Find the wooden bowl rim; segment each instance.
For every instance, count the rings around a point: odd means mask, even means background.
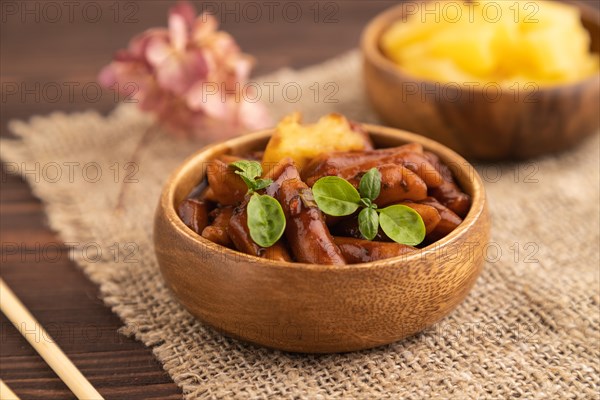
[[[175,195],[176,189],[184,177],[198,169],[198,165],[208,161],[207,156],[219,150],[226,151],[241,145],[265,140],[273,134],[273,128],[241,136],[222,142],[209,145],[199,150],[187,158],[170,176],[164,186],[157,211],[165,210],[167,220],[171,223],[178,233],[186,236],[192,241],[210,251],[221,252],[236,257],[240,261],[261,264],[270,268],[295,268],[299,270],[333,270],[337,271],[382,268],[401,263],[408,265],[413,261],[427,257],[467,235],[469,231],[480,219],[485,210],[486,204],[486,196],[482,180],[473,166],[461,156],[447,147],[435,141],[416,134],[401,130],[377,125],[361,124],[370,135],[399,139],[405,142],[415,142],[419,143],[439,156],[446,162],[450,161],[458,166],[459,173],[464,174],[472,187],[472,201],[471,208],[461,224],[448,235],[423,249],[397,257],[357,264],[350,264],[341,266],[267,260],[259,257],[250,255],[218,245],[202,237],[185,225],[177,213],[175,206]],[[154,231],[154,235],[161,234]]]
[[[446,82],[436,81],[410,74],[401,66],[395,63],[383,54],[379,46],[380,38],[384,31],[395,21],[402,15],[405,4],[399,4],[380,13],[371,20],[366,26],[361,34],[360,47],[364,57],[376,65],[380,69],[390,74],[398,76],[401,80],[408,80],[416,82],[421,82],[432,85],[438,84],[457,83],[461,82]],[[573,88],[595,84],[600,80],[600,71],[598,73],[578,81],[538,86],[533,89],[528,89],[519,86],[516,92],[550,92],[567,88]],[[558,1],[572,5],[578,8],[581,12],[581,18],[594,24],[600,29],[600,11],[584,3],[577,0],[558,0]],[[468,88],[474,92],[483,93],[483,88],[478,86]],[[426,3],[435,0],[416,0],[420,3]],[[455,89],[462,91],[464,89],[460,87]]]

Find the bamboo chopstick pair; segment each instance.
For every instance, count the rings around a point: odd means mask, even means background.
[[[55,343],[44,329],[0,277],[0,309],[31,345],[75,395],[79,400],[102,400],[103,398]],[[0,400],[9,399],[19,399],[6,384],[0,380]],[[38,330],[40,335],[25,335],[22,327],[29,327],[33,326]],[[44,338],[44,340],[35,341],[35,337]]]

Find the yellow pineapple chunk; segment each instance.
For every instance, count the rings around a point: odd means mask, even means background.
[[[342,115],[333,113],[321,117],[316,124],[308,125],[302,125],[300,113],[294,113],[282,119],[266,147],[263,157],[263,164],[273,165],[286,157],[292,158],[299,169],[303,168],[309,160],[323,153],[334,151],[360,151],[371,147],[369,137],[361,131],[353,128],[348,120]]]
[[[406,65],[404,69],[405,71],[414,76],[422,77],[432,81],[443,82],[479,82],[479,78],[469,74],[456,65],[453,60],[443,59],[428,59],[424,58],[416,60]]]
[[[451,60],[464,71],[471,74],[480,75],[490,74],[496,68],[496,60],[497,54],[493,51],[492,44],[495,32],[495,27],[488,24],[480,24],[476,36],[470,29],[462,29],[463,23],[455,28],[451,28],[442,34],[431,38],[426,45],[428,49],[428,54],[435,58],[445,58]]]

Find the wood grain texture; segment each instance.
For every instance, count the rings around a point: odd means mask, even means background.
[[[181,391],[170,379],[149,350],[139,343],[116,332],[123,323],[100,301],[98,290],[68,257],[68,248],[48,226],[43,206],[23,180],[6,173],[3,165],[0,195],[0,232],[2,247],[1,275],[36,317],[50,332],[62,349],[107,399],[181,399]],[[166,12],[173,2],[164,0],[126,2],[138,7],[133,21],[125,21],[128,11],[121,7],[118,21],[114,21],[114,1],[81,0],[73,21],[69,21],[67,9],[63,9],[62,18],[54,22],[47,20],[39,13],[7,15],[0,25],[0,77],[2,88],[0,123],[2,136],[8,136],[7,123],[13,119],[26,119],[37,114],[46,114],[58,110],[70,112],[92,109],[107,113],[116,105],[111,91],[106,93],[97,101],[83,97],[81,90],[76,90],[72,99],[65,88],[57,101],[40,93],[48,85],[72,82],[80,88],[95,81],[99,68],[108,62],[113,52],[124,45],[132,35],[150,27],[166,25]],[[279,15],[273,23],[266,16],[256,21],[236,17],[235,12],[224,17],[221,13],[228,4],[241,2],[226,1],[208,2],[217,5],[222,26],[238,39],[243,49],[257,57],[256,75],[267,73],[283,67],[299,68],[320,62],[356,47],[364,25],[379,12],[393,5],[396,1],[328,2],[338,6],[332,23],[324,23],[325,10],[322,6],[316,24],[310,7],[316,2],[303,2],[304,14],[298,22],[285,21]],[[73,399],[72,394],[4,316],[0,316],[0,376],[22,399]],[[101,6],[103,16],[96,22],[84,21],[81,12],[88,2]],[[62,252],[62,258],[53,261],[45,258],[40,246],[58,245]],[[32,10],[43,5],[41,1],[5,1]],[[4,246],[17,242],[25,250],[10,256]],[[10,95],[6,89],[15,84],[19,86],[17,93]],[[200,1],[193,1],[198,8]],[[282,8],[287,1],[280,1]]]
[[[336,266],[268,261],[222,247],[201,237],[185,226],[176,213],[176,207],[204,176],[208,160],[224,153],[239,154],[264,148],[271,131],[257,133],[208,147],[188,159],[168,180],[156,212],[154,235],[156,253],[164,278],[182,304],[196,317],[231,336],[269,347],[296,352],[320,353],[352,351],[390,343],[416,333],[441,319],[463,300],[473,285],[483,266],[485,249],[488,242],[490,225],[482,181],[471,165],[446,147],[423,137],[394,129],[370,125],[364,125],[377,147],[390,147],[412,142],[422,143],[425,149],[433,152],[452,168],[464,191],[473,197],[472,207],[462,224],[444,239],[417,252],[396,258],[356,265]]]
[[[513,89],[492,87],[486,91],[485,85],[446,84],[433,82],[409,75],[384,56],[379,47],[379,39],[382,33],[392,22],[405,17],[406,7],[400,5],[383,13],[371,22],[364,32],[361,45],[364,61],[364,75],[370,100],[380,117],[389,125],[423,134],[449,146],[466,157],[485,160],[525,159],[563,150],[575,145],[585,137],[598,131],[600,127],[600,73],[578,83],[551,87],[523,86]],[[600,49],[600,12],[592,6],[593,2],[573,2],[582,12],[582,21],[592,37],[591,50],[597,53]],[[419,1],[422,7],[426,2]]]

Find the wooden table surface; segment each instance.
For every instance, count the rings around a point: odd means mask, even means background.
[[[6,174],[3,167],[0,196],[1,276],[50,333],[65,352],[106,398],[120,399],[181,398],[181,392],[154,358],[151,351],[140,343],[119,334],[116,330],[123,324],[100,300],[98,290],[68,258],[68,250],[58,235],[47,227],[44,207],[22,179]],[[59,2],[2,0],[1,5],[0,58],[2,93],[0,120],[2,136],[9,136],[7,122],[57,110],[72,111],[92,108],[106,113],[116,105],[111,96],[103,96],[98,102],[83,94],[83,88],[94,83],[97,72],[106,63],[117,48],[123,47],[132,35],[149,27],[165,25],[169,1],[95,1]],[[394,1],[303,1],[252,2],[236,1],[206,1],[204,6],[216,11],[225,29],[236,37],[244,50],[257,57],[256,75],[284,67],[300,67],[320,62],[356,47],[363,25],[378,12],[393,5]],[[73,398],[72,394],[3,315],[0,324],[0,376],[22,399],[56,399]],[[43,249],[49,245],[61,245],[62,257],[45,257]],[[13,255],[15,244],[20,251]]]

